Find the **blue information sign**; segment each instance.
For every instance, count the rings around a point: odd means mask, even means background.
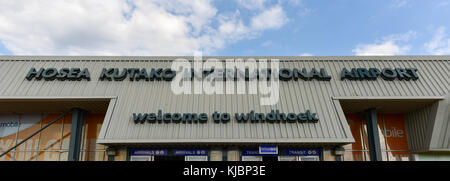
[[[168,151],[166,150],[168,149],[133,149],[131,155],[134,156],[167,156]]]
[[[319,150],[317,149],[286,149],[285,151],[285,155],[300,156],[319,156]]]
[[[259,156],[260,154],[259,155],[259,150],[257,149],[248,149],[246,150],[242,150],[242,155],[245,156]]]
[[[175,149],[174,151],[174,155],[179,156],[207,156],[208,154],[208,150],[204,149]]]
[[[274,145],[263,145],[259,147],[259,154],[278,154],[278,147]]]

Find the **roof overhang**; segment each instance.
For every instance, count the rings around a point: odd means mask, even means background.
[[[50,97],[52,96],[47,97],[43,96],[39,97],[28,96],[18,97],[10,97],[0,96],[0,113],[51,113],[64,112],[68,111],[73,108],[80,108],[89,112],[94,113],[104,113],[107,111],[110,100],[116,97]]]
[[[437,101],[445,99],[445,97],[384,97],[360,97],[357,96],[353,97],[333,97],[334,100],[339,100],[344,113],[355,113],[362,112],[370,108],[376,108],[378,113],[406,113],[417,110],[421,109]]]

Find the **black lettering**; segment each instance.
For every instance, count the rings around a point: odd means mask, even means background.
[[[34,76],[36,80],[41,80],[42,78],[42,73],[44,70],[45,69],[41,68],[37,72],[35,68],[31,68],[28,73],[26,77],[27,80],[32,80],[32,79]]]
[[[341,72],[341,80],[348,79],[348,80],[352,80],[354,79],[354,75],[349,71],[345,68],[343,68]]]
[[[352,68],[351,70],[353,77],[352,81],[353,80],[358,80],[360,77],[358,73],[357,68]]]
[[[166,113],[163,115],[163,119],[164,123],[170,123],[171,119],[171,114],[170,113]]]
[[[129,77],[130,81],[134,81],[136,73],[137,72],[140,70],[137,68],[130,68],[128,69]]]
[[[307,115],[305,113],[301,113],[297,115],[298,121],[301,123],[303,123],[307,121]]]
[[[287,118],[287,122],[290,123],[295,123],[297,119],[297,118],[296,114],[292,113],[288,113]]]
[[[372,80],[376,80],[377,78],[381,73],[379,69],[375,68],[369,68],[370,78]]]
[[[162,69],[160,68],[156,69],[152,68],[151,71],[150,76],[150,80],[152,81],[156,79],[157,80],[161,80],[161,73]]]
[[[157,119],[158,123],[162,123],[162,110],[158,110]]]
[[[316,117],[316,113],[311,113],[309,109],[308,111],[307,109],[306,114],[308,118],[308,121],[317,122],[319,119]]]
[[[57,74],[58,74],[58,72],[56,68],[47,68],[49,69],[45,69],[42,73],[43,78],[48,81],[50,81],[55,79]]]
[[[185,123],[191,123],[195,120],[196,121],[200,119],[198,117],[197,114],[185,113],[184,113],[183,115],[182,122]]]
[[[78,74],[80,73],[80,68],[71,68],[68,75],[68,79],[71,80],[82,80],[78,78]]]
[[[128,71],[126,68],[123,68],[122,72],[123,73],[119,74],[119,70],[118,68],[114,68],[113,75],[114,80],[117,81],[121,81],[125,79],[127,75]]]
[[[60,74],[56,76],[58,80],[59,80],[63,81],[67,79],[68,73],[69,75],[70,69],[68,68],[62,68],[59,73]]]
[[[420,77],[419,76],[417,73],[417,69],[415,68],[406,68],[406,71],[413,77],[410,77],[414,80],[416,80]]]
[[[133,113],[133,119],[135,124],[142,123],[140,124],[144,123],[147,118],[148,114],[147,113],[145,114],[138,113],[140,114]]]
[[[397,72],[393,70],[390,68],[384,68],[383,70],[382,68],[381,74],[383,79],[386,80],[390,80],[388,81],[394,80],[397,76]]]
[[[208,117],[206,113],[201,113],[199,116],[199,122],[203,124],[203,123],[207,123],[207,119]]]
[[[262,122],[265,118],[265,117],[264,113],[255,113],[255,119],[254,119],[250,122],[255,123]]]
[[[84,70],[83,68],[83,72],[82,70],[77,77],[78,80],[85,79],[89,81],[90,81],[90,74],[88,69],[86,67]]]
[[[138,81],[142,79],[147,80],[145,81],[149,81],[149,78],[146,68],[142,68],[137,74],[135,78],[136,81]]]
[[[148,123],[156,123],[156,114],[154,113],[150,113],[149,115],[148,113],[147,119]]]
[[[220,115],[216,110],[212,115],[213,121],[216,123],[220,123]]]
[[[266,121],[271,122],[272,122],[272,123],[276,121],[276,117],[275,112],[274,110],[271,110],[271,112],[267,114],[266,115]]]
[[[294,80],[296,80],[297,82],[298,78],[299,78],[306,81],[307,79],[308,81],[310,77],[309,76],[305,67],[304,69],[303,67],[302,71],[300,71],[296,68],[294,68],[293,71]]]
[[[280,80],[287,81],[291,79],[292,79],[293,75],[292,71],[291,70],[286,68],[282,68],[281,70],[280,68],[279,76]]]
[[[224,123],[228,123],[229,122],[231,117],[229,113],[222,113],[220,119],[221,117],[221,122]]]
[[[320,71],[319,73],[315,68],[312,68],[310,74],[310,79],[312,79],[321,80],[322,78],[321,73],[320,75]]]
[[[287,118],[285,113],[280,113],[279,110],[276,110],[277,122],[279,123],[280,122],[285,123]]]
[[[165,69],[162,72],[162,78],[166,81],[171,81],[176,75],[176,71],[173,70],[169,68]]]
[[[102,81],[106,80],[111,81],[112,79],[112,74],[115,69],[111,68],[108,69],[104,68],[103,68],[100,75],[99,79]]]
[[[331,76],[327,74],[326,70],[323,68],[320,69],[320,74],[322,78],[320,79],[326,81],[327,81],[331,80]]]
[[[182,117],[180,113],[175,113],[172,115],[172,119],[173,123],[176,123],[177,124],[181,122],[181,119]]]
[[[246,113],[248,114],[240,113],[242,114],[235,113],[235,117],[238,123],[246,123],[248,120],[250,116],[250,113]]]
[[[397,73],[399,81],[400,80],[409,80],[413,77],[411,76],[410,76],[404,68],[395,68],[395,69]]]

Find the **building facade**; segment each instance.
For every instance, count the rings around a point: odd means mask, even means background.
[[[387,56],[361,57],[357,56],[307,57],[202,57],[201,71],[194,71],[196,57],[135,57],[77,56],[0,56],[0,143],[1,161],[75,160],[88,161],[116,160],[145,161],[183,160],[190,161],[263,161],[269,160],[292,161],[397,161],[450,160],[450,56]],[[233,62],[237,65],[245,65],[243,71],[227,71],[227,62]],[[173,64],[182,58],[181,64],[193,67],[182,73]],[[271,88],[263,87],[259,80],[274,80]],[[255,70],[249,69],[250,65],[262,66],[265,62],[270,68]],[[271,96],[272,104],[263,103],[264,99]],[[236,80],[237,74],[242,75],[243,81]],[[210,78],[217,79],[208,86]],[[215,64],[213,69],[204,68]]]

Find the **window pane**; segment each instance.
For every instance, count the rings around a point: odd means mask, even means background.
[[[379,131],[381,132],[380,137],[383,137],[385,140],[385,147],[383,147],[383,160],[394,161],[409,161],[409,154],[410,156],[406,133],[404,115],[400,114],[383,114],[382,117],[384,127]]]
[[[59,161],[59,153],[60,155],[59,151],[39,151],[38,154],[38,160],[41,161]]]
[[[83,133],[83,137],[82,146],[81,150],[84,151],[82,160],[92,161],[99,160],[103,160],[103,155],[102,151],[106,149],[104,145],[101,145],[96,143],[103,121],[105,115],[103,114],[88,114],[85,118],[84,122]]]
[[[409,160],[409,151],[407,139],[406,134],[404,114],[377,114],[378,122],[378,130],[382,156],[382,160],[388,161],[399,160]],[[346,117],[356,143],[344,146],[346,152],[344,156],[344,160],[365,161],[370,160],[367,130],[366,121],[359,117],[355,114],[346,114]]]
[[[59,161],[68,161],[68,151],[62,151],[61,153],[60,151],[59,157]]]
[[[50,126],[41,132],[40,139],[39,150],[42,152],[39,152],[38,160],[45,161],[50,161],[50,160],[54,161],[59,160],[59,150],[61,150],[62,126],[63,121],[64,120],[60,119]],[[42,121],[42,126],[44,126],[48,124],[62,114],[49,114],[45,116],[44,117]]]
[[[409,161],[409,159],[410,153],[407,151],[388,151],[387,153],[389,161]]]
[[[222,151],[214,150],[216,151],[211,151],[210,154],[210,160],[213,161],[222,161]]]
[[[231,150],[227,151],[227,161],[237,161],[241,160],[239,158],[239,151],[235,150]]]
[[[85,151],[80,151],[79,160],[80,161],[86,161],[85,157],[86,153]]]
[[[20,122],[17,142],[19,142],[25,139],[33,134],[41,128],[41,123],[42,115],[40,114],[23,114],[21,115],[20,116]],[[37,134],[16,148],[16,151],[18,151],[15,155],[16,160],[21,161],[27,161],[36,160],[39,141],[39,134]]]
[[[381,150],[384,151],[387,149],[386,142],[386,138],[384,132],[385,129],[384,116],[383,114],[377,114],[378,132],[380,143]],[[383,159],[385,155],[386,156],[385,154],[383,157]]]
[[[355,114],[347,114],[346,117],[351,130],[353,136],[355,140],[355,142],[351,144],[346,145],[343,147],[347,150],[363,150],[367,149],[365,145],[367,134],[365,133],[366,131],[364,130],[365,126],[364,127],[365,123]]]
[[[80,161],[102,161],[106,159],[105,151],[81,151],[80,154]]]
[[[61,149],[64,150],[68,150],[69,148],[70,140],[70,136],[72,124],[72,114],[68,114],[64,117],[63,124],[62,142],[62,146]]]
[[[369,151],[345,151],[343,158],[343,161],[370,161],[370,158]]]
[[[381,151],[382,159],[382,161],[390,161],[388,157],[389,157],[387,152],[385,151]]]
[[[95,161],[106,161],[107,159],[106,152],[104,151],[96,151],[95,156],[96,154],[95,159]]]
[[[409,150],[408,145],[405,126],[405,120],[403,115],[399,114],[386,114],[382,117],[384,118],[384,123],[386,127],[382,132],[384,136],[386,139],[387,150]]]
[[[0,114],[0,153],[2,153],[7,150],[11,148],[15,145],[16,137],[17,130],[19,126],[19,115],[7,114]],[[0,157],[0,161],[6,161],[13,160],[11,152],[2,157]]]

